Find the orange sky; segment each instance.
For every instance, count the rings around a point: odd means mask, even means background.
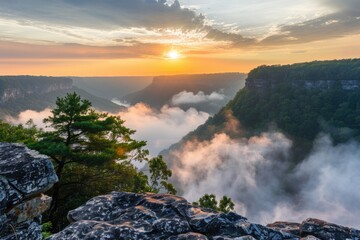
[[[288,11],[277,11],[279,5],[275,2],[260,0],[258,4],[243,1],[233,2],[229,0],[229,7],[223,6],[217,11],[212,10],[221,6],[213,0],[208,1],[184,0],[184,6],[176,0],[167,2],[152,0],[145,2],[138,0],[129,1],[121,0],[111,5],[108,1],[99,2],[100,5],[92,5],[96,0],[80,6],[72,0],[66,1],[60,0],[57,5],[38,8],[39,0],[30,0],[26,2],[15,0],[5,4],[0,12],[0,75],[24,75],[83,76],[150,76],[167,74],[229,72],[248,72],[255,67],[264,64],[284,64],[307,61],[332,59],[355,58],[360,57],[360,11],[358,1],[348,0],[346,8],[337,0],[304,0],[303,5],[289,0],[282,1]],[[170,51],[177,51],[180,57],[176,59],[171,59],[166,55]],[[262,12],[256,19],[252,18],[250,10]],[[74,10],[83,10],[74,14]]]
[[[284,47],[274,47],[273,49],[261,50],[248,50],[244,51],[222,50],[218,53],[195,56],[191,55],[178,59],[169,59],[161,55],[157,58],[153,57],[151,58],[99,59],[45,59],[12,59],[0,60],[0,75],[42,75],[65,76],[117,76],[121,75],[126,76],[150,76],[168,74],[191,73],[237,72],[244,72],[246,73],[255,67],[264,64],[284,64],[307,61],[332,59],[347,58],[356,58],[360,56],[360,35],[342,38]]]

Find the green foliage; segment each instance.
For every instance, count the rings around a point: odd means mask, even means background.
[[[360,59],[315,62],[281,66],[260,66],[249,73],[248,82],[257,79],[261,79],[266,83],[260,90],[250,86],[239,91],[233,100],[229,102],[227,106],[184,139],[190,139],[195,136],[199,139],[204,140],[210,139],[216,132],[225,132],[231,136],[232,132],[227,132],[227,125],[229,112],[240,122],[244,136],[252,136],[267,130],[271,127],[275,126],[295,142],[294,147],[305,148],[297,150],[304,153],[311,148],[311,143],[320,132],[330,133],[335,142],[342,142],[352,138],[360,139],[360,88],[344,89],[338,80],[360,80]],[[317,80],[333,80],[330,86],[305,87],[303,80],[314,81],[315,86]],[[266,85],[267,80],[272,84]]]
[[[263,79],[267,81],[273,80],[283,82],[289,81],[306,80],[360,80],[360,59],[350,59],[346,60],[318,61],[288,65],[261,66],[254,69],[249,73],[248,78],[251,79]]]
[[[165,181],[172,175],[161,157],[148,160],[148,151],[142,148],[146,145],[146,141],[136,141],[130,137],[135,131],[129,129],[124,126],[124,121],[118,117],[96,112],[91,108],[91,104],[88,100],[84,100],[74,92],[56,100],[56,106],[52,111],[52,116],[44,120],[52,130],[41,134],[38,141],[29,144],[29,146],[51,157],[55,166],[59,181],[49,193],[53,199],[49,212],[45,219],[52,222],[54,231],[58,231],[68,224],[66,217],[68,211],[77,207],[92,197],[114,191],[144,192],[151,191],[158,192],[162,188],[170,192],[174,192],[173,186]],[[141,161],[149,161],[151,166],[150,183],[147,176],[143,173],[138,171],[132,164],[132,160]]]
[[[350,91],[337,88],[327,90],[317,89],[293,88],[284,84],[273,89],[272,93],[264,93],[245,89],[239,92],[235,99],[228,106],[234,114],[247,129],[262,131],[267,129],[271,123],[275,123],[283,131],[294,138],[300,138],[312,141],[320,131],[330,132],[335,140],[340,141],[344,140],[349,137],[359,136],[360,130],[360,90],[354,90]],[[345,128],[351,129],[352,136],[342,136]]]
[[[0,142],[4,142],[23,143],[31,143],[36,141],[36,136],[40,134],[41,130],[38,130],[34,124],[30,119],[25,126],[21,124],[15,126],[4,122],[0,119]]]
[[[52,234],[52,223],[50,222],[46,222],[42,224],[42,235],[43,239],[45,239],[51,236]]]
[[[216,196],[213,194],[206,194],[197,201],[199,202],[193,202],[194,205],[197,205],[206,208],[208,208],[212,209],[216,211],[220,211],[226,213],[230,212],[230,211],[234,210],[234,208],[235,204],[233,203],[231,198],[226,196],[223,196],[219,203],[218,202],[216,199]]]
[[[231,211],[234,210],[235,204],[233,203],[231,198],[226,196],[222,196],[224,197],[220,200],[218,210],[222,212],[225,212],[226,213]]]
[[[172,173],[171,170],[168,169],[166,164],[163,160],[162,156],[159,156],[154,158],[149,161],[150,181],[150,191],[153,192],[157,193],[163,190],[171,194],[176,194],[176,190],[172,184],[167,182],[168,178],[171,177]]]

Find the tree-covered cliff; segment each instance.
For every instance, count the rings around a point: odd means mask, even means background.
[[[7,115],[11,115],[15,116],[21,112],[27,110],[33,110],[40,111],[48,107],[53,107],[55,104],[56,98],[65,96],[69,92],[76,92],[85,98],[90,100],[96,109],[103,111],[116,112],[122,108],[106,99],[95,96],[77,87],[73,86],[73,79],[62,77],[29,76],[0,76],[0,117]]]
[[[281,82],[287,81],[310,80],[318,81],[319,80],[360,80],[360,59],[348,59],[344,60],[319,61],[300,63],[289,65],[281,65],[265,66],[267,65],[260,66],[252,70],[249,74],[248,78],[248,82],[257,79],[263,79],[267,81],[271,81],[275,80]]]
[[[286,134],[290,139],[295,140],[295,148],[302,146],[300,151],[304,150],[303,146],[310,150],[312,142],[320,132],[329,133],[337,143],[352,138],[360,139],[360,59],[351,59],[347,60],[319,61],[281,66],[261,66],[251,71],[246,80],[246,87],[240,90],[232,100],[222,110],[193,132],[184,137],[183,142],[195,138],[202,140],[210,140],[215,133],[225,132],[231,136],[238,137],[240,133],[228,128],[230,121],[235,120],[239,121],[241,130],[241,137],[252,136],[274,128]],[[171,147],[174,149],[179,147],[181,143]]]
[[[251,132],[262,131],[268,129],[270,124],[274,124],[290,136],[303,138],[311,140],[321,131],[330,131],[341,128],[346,128],[354,135],[358,135],[360,130],[360,59],[352,59],[350,60],[342,60],[305,63],[281,66],[261,66],[251,71],[246,81],[246,87],[238,92],[234,99],[214,117],[208,120],[206,124],[200,127],[197,131],[204,133],[205,129],[215,129],[220,130],[226,121],[229,110],[237,118],[245,129]],[[311,84],[312,82],[325,80],[332,83],[326,86]],[[271,87],[266,85],[252,84],[260,79],[264,82],[272,82]],[[351,80],[352,87],[342,85],[346,80]],[[306,84],[294,84],[294,82],[301,82]]]

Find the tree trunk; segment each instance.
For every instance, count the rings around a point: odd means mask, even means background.
[[[60,163],[58,165],[56,173],[58,177],[59,181],[58,182],[54,184],[52,193],[51,198],[52,196],[52,200],[49,211],[49,219],[52,223],[54,228],[58,228],[57,220],[55,215],[58,208],[59,195],[61,183],[61,176],[65,163],[65,161],[60,161]]]

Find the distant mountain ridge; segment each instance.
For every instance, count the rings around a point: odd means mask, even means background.
[[[117,112],[123,108],[106,99],[95,96],[81,89],[74,86],[72,79],[63,77],[28,76],[0,76],[0,117],[8,114],[14,116],[25,110],[34,110],[39,111],[45,108],[54,106],[57,97],[62,97],[71,92],[76,92],[85,99],[91,100],[94,108],[102,111]]]
[[[171,104],[171,100],[173,96],[184,91],[196,94],[200,92],[200,91],[207,95],[208,95],[214,92],[220,93],[227,97],[223,102],[219,103],[220,106],[213,107],[209,106],[204,103],[196,105],[198,110],[205,110],[214,111],[214,107],[218,111],[220,107],[225,105],[229,99],[230,99],[235,95],[237,91],[245,85],[245,81],[246,75],[241,73],[219,73],[217,74],[190,74],[154,77],[152,83],[142,90],[125,96],[121,99],[132,104],[143,102],[155,108],[160,108],[166,104]],[[192,107],[185,104],[179,107],[186,108]]]
[[[72,88],[72,80],[67,78],[49,77],[20,76],[4,76],[0,78],[0,104],[8,102],[17,98],[24,98],[31,95],[36,94],[45,94],[53,92],[59,90],[67,90]]]
[[[128,94],[133,92],[138,91],[150,84],[152,80],[152,77],[119,76],[117,77],[70,77],[73,81],[73,85],[86,91],[96,96],[104,98],[111,100],[114,98],[118,98],[119,99],[124,96]]]

